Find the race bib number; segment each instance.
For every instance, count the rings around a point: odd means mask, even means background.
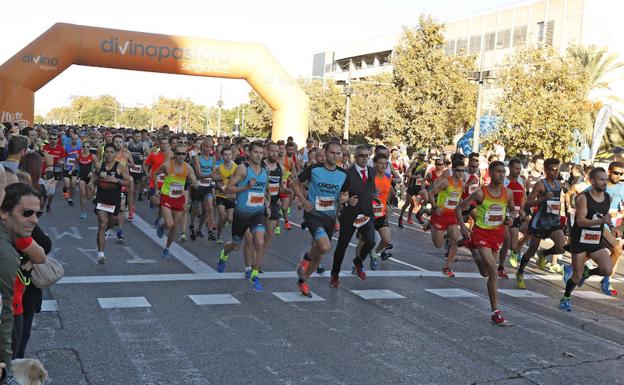
[[[318,211],[324,212],[331,211],[335,211],[335,198],[333,197],[316,197],[315,205],[315,209]]]
[[[505,216],[503,209],[500,205],[491,205],[485,215],[485,221],[486,225],[491,226],[500,226],[504,221]]]
[[[165,178],[165,174],[158,174],[157,178],[157,182],[159,185],[163,183],[164,183]]]
[[[97,203],[96,208],[98,210],[104,211],[110,213],[114,213],[115,211],[116,206],[114,205],[107,204],[101,203]]]
[[[184,185],[180,183],[171,183],[169,190],[169,197],[172,198],[178,198],[182,196],[183,196],[184,190]]]
[[[132,165],[134,166],[130,166],[130,172],[135,174],[139,174],[142,173],[142,169],[141,165]]]
[[[584,229],[581,231],[580,242],[580,243],[593,245],[597,245],[600,243],[602,231],[600,230],[590,230]]]
[[[69,156],[66,160],[66,162],[67,166],[72,167],[74,166],[75,162],[76,159],[74,158],[69,158]]]
[[[62,170],[62,166],[60,165],[55,165],[53,169],[55,173],[61,172]]]
[[[265,200],[264,194],[256,192],[251,192],[251,190],[248,194],[247,202],[247,206],[252,207],[260,207],[264,205],[264,198]]]
[[[210,187],[212,183],[212,179],[210,178],[201,178],[200,182],[199,180],[199,185],[203,187]]]
[[[375,202],[374,201],[372,206],[373,210],[373,213],[375,218],[379,218],[383,217],[383,205],[379,203]]]
[[[459,198],[456,196],[450,196],[445,200],[444,205],[444,207],[447,209],[454,210],[456,206],[457,206],[459,202]]]
[[[275,196],[278,195],[279,189],[279,183],[269,183],[269,191],[271,196]]]
[[[359,214],[355,220],[353,224],[357,229],[367,223],[370,219],[371,218],[367,216],[362,214]]]
[[[559,215],[560,213],[560,201],[556,200],[547,200],[547,213]]]
[[[105,171],[101,171],[99,175],[100,178],[105,178],[109,176],[107,172]]]
[[[468,190],[468,192],[470,195],[477,191],[479,187],[477,183],[472,183],[474,184],[469,185]]]

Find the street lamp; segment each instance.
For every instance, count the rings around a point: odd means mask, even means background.
[[[480,126],[480,120],[482,99],[483,87],[484,82],[487,82],[489,84],[493,84],[495,80],[494,74],[492,70],[484,71],[481,69],[480,71],[474,72],[472,77],[468,79],[472,83],[478,83],[478,90],[476,112],[474,128],[473,135],[473,141],[472,152],[479,152]]]

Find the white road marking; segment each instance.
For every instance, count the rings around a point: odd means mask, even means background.
[[[274,292],[273,295],[274,295],[284,302],[288,303],[295,302],[310,302],[325,301],[325,299],[319,296],[312,292],[311,291],[312,297],[307,297],[302,295],[298,292]]]
[[[83,239],[77,227],[73,226],[70,227],[71,232],[64,231],[60,234],[56,226],[50,226],[49,230],[53,237],[57,240],[61,239],[66,236],[69,236],[79,240]]]
[[[196,305],[213,305],[236,304],[241,304],[235,297],[230,294],[207,294],[203,295],[187,295]]]
[[[156,260],[152,259],[144,259],[139,256],[138,255],[131,247],[127,246],[124,247],[128,253],[132,258],[133,259],[128,259],[127,258],[126,263],[133,264],[139,264],[156,263]]]
[[[79,247],[77,248],[76,248],[79,252],[91,260],[94,264],[98,264],[96,258],[90,254],[97,252],[97,249],[84,249]]]
[[[576,290],[572,292],[572,296],[574,297],[578,297],[586,299],[599,300],[613,300],[617,297],[612,296],[608,296],[602,293],[603,292],[591,291],[580,290]]]
[[[42,301],[41,310],[43,312],[54,312],[59,310],[58,304],[56,300],[44,300]]]
[[[194,273],[216,273],[216,271],[184,248],[180,246],[175,242],[170,247],[170,254]],[[157,237],[156,232],[151,225],[144,221],[142,218],[135,214],[134,220],[131,223],[149,238],[161,247],[164,247],[166,243],[166,237],[160,238]]]
[[[513,289],[498,289],[498,293],[499,292],[503,294],[518,298],[549,298],[549,297],[529,290]]]
[[[357,295],[364,299],[368,300],[391,299],[404,299],[405,297],[390,290],[351,290],[352,293]]]
[[[117,298],[97,298],[99,304],[102,309],[129,308],[141,308],[152,307],[145,297],[119,297]]]
[[[390,258],[388,258],[388,260],[399,264],[413,268],[420,271],[426,271],[426,270],[422,268],[415,265],[410,264],[401,260],[396,259],[392,257]]]
[[[435,295],[446,298],[461,298],[478,297],[476,294],[468,292],[464,290],[455,288],[448,289],[425,289],[425,291],[429,292]]]

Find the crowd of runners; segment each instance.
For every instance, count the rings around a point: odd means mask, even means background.
[[[487,283],[493,324],[504,325],[506,321],[497,305],[497,279],[509,279],[507,268],[513,267],[518,289],[527,289],[523,271],[536,255],[536,267],[562,276],[566,288],[559,307],[571,312],[570,293],[592,275],[601,276],[601,290],[606,296],[618,295],[610,282],[622,249],[621,241],[624,206],[624,163],[613,161],[606,168],[566,163],[537,155],[527,158],[498,159],[496,155],[444,153],[436,149],[415,152],[410,158],[397,147],[353,145],[334,137],[321,144],[311,137],[301,146],[290,137],[278,142],[171,132],[167,126],[155,131],[81,126],[43,125],[30,128],[9,127],[1,141],[5,170],[18,175],[38,192],[42,212],[64,216],[63,205],[80,206],[80,219],[97,216],[97,263],[106,264],[106,239],[125,242],[124,225],[135,218],[136,205],[148,205],[153,211],[154,232],[167,240],[161,257],[170,258],[170,246],[175,242],[205,242],[220,251],[214,265],[220,274],[228,269],[228,258],[242,250],[245,268],[244,276],[255,291],[263,291],[261,276],[264,255],[281,231],[293,229],[289,218],[294,210],[302,211],[302,227],[310,232],[310,243],[297,266],[297,287],[302,296],[311,296],[309,277],[325,271],[324,257],[332,252],[331,238],[337,233],[338,240],[331,256],[330,287],[340,288],[340,272],[345,252],[354,235],[358,242],[351,272],[364,281],[367,269],[375,270],[393,254],[389,215],[399,213],[398,227],[419,222],[446,259],[440,270],[448,278],[455,277],[453,267],[458,248],[467,248]],[[563,254],[571,256],[571,264],[563,266],[558,262]]]

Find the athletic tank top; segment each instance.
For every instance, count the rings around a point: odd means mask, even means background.
[[[561,206],[560,202],[561,186],[558,180],[554,180],[555,187],[551,187],[547,181],[544,179],[540,181],[545,187],[545,193],[551,192],[553,193],[553,197],[541,203],[537,212],[532,219],[531,224],[534,229],[541,230],[539,229],[548,230],[562,227],[561,226],[560,221],[560,210]]]
[[[508,200],[506,189],[503,185],[500,196],[496,197],[491,195],[488,187],[484,185],[483,192],[483,200],[481,204],[476,206],[476,219],[475,224],[480,228],[490,230],[498,230],[504,227],[506,213]]]
[[[90,152],[87,156],[83,156],[82,152],[81,152],[78,157],[79,177],[84,178],[90,173],[93,168],[94,158],[94,157]]]
[[[381,176],[376,175],[375,177],[376,197],[378,201],[373,200],[373,213],[375,218],[380,218],[386,215],[386,212],[388,197],[391,189],[392,179],[388,177],[385,174]]]
[[[162,194],[169,196],[171,198],[181,198],[184,194],[184,188],[186,181],[187,177],[189,174],[189,170],[185,163],[181,166],[183,170],[176,170],[175,161],[169,161],[167,167],[167,174],[164,179],[161,189]]]
[[[458,205],[461,198],[463,188],[463,184],[461,180],[455,184],[452,177],[447,177],[449,185],[446,189],[438,193],[436,200],[436,205],[443,210],[443,214],[449,215],[454,214],[455,207]]]
[[[603,227],[602,225],[598,225],[587,227],[581,227],[578,225],[578,221],[575,221],[571,233],[571,243],[575,246],[575,249],[583,249],[589,251],[594,251],[602,248]],[[585,218],[590,220],[602,218],[608,214],[611,201],[611,196],[607,193],[604,194],[604,200],[601,202],[596,202],[592,197],[589,191],[585,191],[581,194],[585,195],[587,203],[587,213]]]
[[[66,168],[68,171],[72,171],[74,168],[78,157],[81,152],[81,147],[78,143],[74,148],[71,144],[69,144],[65,147],[65,151],[67,155],[65,160]]]
[[[134,142],[129,142],[128,146],[128,150],[130,153],[132,157],[133,161],[135,165],[142,165],[144,161],[144,147],[142,143],[135,144]]]
[[[282,178],[283,174],[281,165],[278,162],[274,170],[269,171],[268,175],[269,191],[271,199],[271,204],[274,205],[278,203],[279,197],[279,187],[282,182]],[[265,167],[269,170],[266,164],[265,163]]]
[[[229,170],[227,169],[226,168],[224,164],[219,165],[219,172],[224,186],[227,186],[228,183],[230,178],[234,173],[236,170],[238,166],[234,163],[232,161],[232,166]],[[216,194],[216,196],[224,198],[228,199],[227,198],[227,197],[220,189]]]
[[[200,186],[206,187],[210,187],[212,184],[212,172],[214,165],[214,158],[211,156],[207,159],[200,154],[198,158],[200,168],[199,173],[200,171],[200,178],[199,182]]]
[[[525,188],[525,180],[520,176],[515,180],[510,180],[507,178],[505,178],[504,186],[508,188],[512,191],[513,195],[514,207],[514,211],[515,215],[518,215],[522,209],[521,205],[523,200],[526,195]]]
[[[246,171],[245,178],[238,183],[237,187],[248,185],[251,179],[255,179],[256,181],[254,186],[250,189],[238,192],[236,196],[236,204],[235,211],[249,215],[255,215],[264,211],[265,193],[268,181],[268,174],[266,169],[264,166],[260,166],[260,171],[257,175],[248,163],[245,163]]]
[[[106,169],[106,163],[103,161],[98,173],[98,193],[105,191],[109,192],[111,194],[121,194],[121,183],[114,183],[106,181],[102,178],[109,176],[113,176],[121,180],[121,176],[118,171],[119,162],[115,162],[113,166],[110,170]]]

